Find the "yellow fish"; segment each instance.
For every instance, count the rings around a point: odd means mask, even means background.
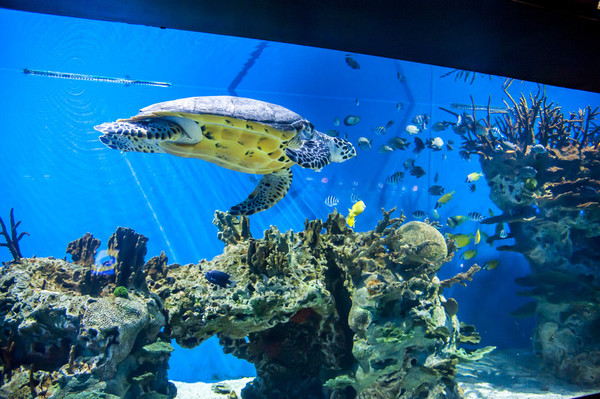
[[[472,235],[460,234],[449,234],[447,235],[455,241],[458,248],[462,248],[470,244],[470,243],[472,239]]]
[[[435,209],[442,206],[442,205],[447,203],[448,202],[453,198],[455,191],[453,191],[451,192],[446,194],[439,198],[437,202],[436,201]]]
[[[467,183],[471,183],[476,181],[480,179],[480,178],[484,176],[483,173],[477,172],[473,172],[468,175],[466,181]]]
[[[475,244],[479,244],[481,237],[479,229],[477,229],[475,236],[474,242]]]
[[[461,215],[455,215],[457,216],[452,216],[447,219],[447,222],[448,226],[453,228],[469,220],[469,218],[465,216]]]
[[[462,254],[463,259],[468,260],[472,259],[477,253],[477,251],[473,249],[466,251]]]
[[[355,225],[355,217],[363,212],[366,207],[365,203],[361,200],[361,201],[356,202],[349,211],[349,214],[347,218],[347,222],[350,227],[354,227]]]
[[[499,261],[497,260],[492,260],[488,261],[484,264],[483,269],[489,270],[493,270],[494,269],[499,265]]]

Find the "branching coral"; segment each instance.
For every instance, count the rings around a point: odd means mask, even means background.
[[[10,234],[3,220],[0,217],[0,225],[2,228],[2,234],[6,242],[4,243],[0,243],[0,245],[8,248],[15,262],[20,260],[22,256],[19,246],[19,242],[25,235],[29,235],[29,233],[25,232],[18,234],[17,229],[21,221],[15,223],[14,218],[14,210],[15,209],[11,208],[10,213]]]
[[[507,80],[503,88],[509,111],[496,119],[492,128],[490,114],[483,120],[476,120],[474,105],[472,114],[465,118],[454,130],[463,138],[462,148],[468,154],[479,154],[481,166],[490,189],[490,199],[503,211],[502,215],[490,218],[483,223],[503,223],[511,231],[504,238],[514,239],[514,245],[500,245],[497,250],[521,252],[531,264],[533,287],[528,294],[534,296],[537,302],[535,313],[537,323],[533,341],[546,363],[546,367],[567,380],[584,385],[589,385],[588,373],[600,374],[600,340],[596,334],[590,333],[600,323],[595,319],[583,315],[595,314],[592,310],[599,300],[596,294],[600,276],[598,242],[600,230],[600,129],[597,124],[600,109],[589,106],[566,115],[558,104],[548,99],[542,86],[533,94],[516,99],[508,92],[513,80]],[[549,275],[561,277],[557,284],[540,283]],[[575,364],[574,358],[585,360],[588,364]],[[496,231],[495,241],[503,239]],[[585,346],[576,343],[585,341]]]

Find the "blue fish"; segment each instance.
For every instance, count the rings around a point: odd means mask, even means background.
[[[116,259],[118,254],[118,250],[112,248],[107,250],[103,250],[98,253],[95,260],[95,269],[90,272],[94,275],[112,275],[115,273]]]
[[[205,277],[209,282],[217,285],[221,287],[225,287],[234,283],[230,279],[230,275],[224,272],[216,270],[210,270],[205,273]]]

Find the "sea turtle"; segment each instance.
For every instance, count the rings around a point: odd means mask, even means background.
[[[250,215],[270,208],[286,195],[292,180],[291,166],[298,164],[303,167],[319,170],[331,162],[343,162],[355,156],[356,151],[350,142],[318,132],[311,123],[297,114],[281,106],[253,99],[228,96],[206,96],[186,98],[154,104],[142,109],[137,116],[95,126],[96,130],[103,133],[99,140],[109,147],[116,150],[152,153],[168,153],[176,156],[202,159],[232,170],[248,173],[264,175],[256,188],[245,200],[231,208],[229,212],[234,215]]]

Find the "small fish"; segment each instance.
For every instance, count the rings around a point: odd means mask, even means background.
[[[499,234],[500,238],[504,239],[508,237],[508,232],[504,229],[502,229]]]
[[[358,140],[358,147],[363,150],[368,150],[371,148],[372,140],[369,139],[365,137],[360,137]]]
[[[490,245],[492,245],[493,241],[494,240],[490,240],[490,236],[486,233],[484,231],[480,231],[480,234],[483,240]]]
[[[469,152],[465,151],[466,150],[462,150],[458,152],[461,159],[466,160],[470,160],[470,156]]]
[[[466,216],[460,215],[455,215],[457,216],[452,216],[447,219],[447,222],[448,226],[453,228],[469,220]]]
[[[344,124],[347,126],[352,126],[356,125],[361,122],[359,121],[361,120],[360,116],[356,115],[347,115],[344,119]]]
[[[463,259],[468,260],[469,260],[476,256],[477,252],[475,249],[471,249],[471,250],[466,251],[461,255]]]
[[[416,166],[411,169],[410,174],[419,178],[425,175],[426,174],[425,170],[421,167],[420,166]]]
[[[477,229],[474,240],[474,242],[476,245],[479,244],[481,238],[480,231],[481,230]]]
[[[505,150],[506,153],[515,153],[518,149],[518,147],[514,144],[511,142],[507,140],[504,140],[500,141],[500,143],[501,147]]]
[[[426,142],[426,146],[434,151],[439,151],[443,149],[444,144],[443,140],[439,137],[436,137],[432,139],[428,139]]]
[[[419,126],[419,130],[426,130],[427,128],[427,124],[429,120],[429,118],[427,114],[421,114],[416,116],[415,116],[412,121],[412,122],[418,126]]]
[[[400,103],[397,103],[396,106],[396,110],[399,111],[404,109],[404,105],[401,101]]]
[[[425,217],[426,215],[426,213],[425,212],[421,210],[417,210],[412,213],[412,216],[417,219],[421,219]]]
[[[505,227],[504,223],[497,223],[495,227],[495,235],[500,236],[501,231],[505,229]]]
[[[468,185],[469,189],[469,193],[470,192],[472,193],[476,191],[476,185],[473,183]]]
[[[391,184],[397,184],[404,178],[405,174],[404,172],[400,171],[398,171],[393,174],[386,179],[386,183]]]
[[[346,64],[353,69],[360,69],[360,65],[352,56],[348,55],[346,55],[345,60]]]
[[[333,126],[337,126],[336,127],[340,125],[341,121],[339,117],[336,117],[334,120],[333,124],[335,125]]]
[[[332,195],[326,197],[324,201],[325,204],[329,207],[333,207],[339,204],[339,202],[338,198]]]
[[[491,137],[496,140],[505,140],[506,138],[502,133],[499,128],[495,126],[491,128],[489,134],[490,132]]]
[[[453,151],[454,148],[451,146],[454,144],[453,140],[447,140],[446,145],[447,150],[449,151]]]
[[[405,130],[408,134],[413,135],[417,135],[420,131],[418,127],[414,125],[410,124],[405,127]]]
[[[483,269],[488,270],[492,270],[496,268],[500,263],[498,260],[491,260],[484,263]]]
[[[415,148],[413,149],[413,153],[417,154],[421,152],[424,148],[425,150],[425,145],[423,141],[420,138],[416,137],[414,138]]]
[[[437,220],[441,217],[440,216],[437,210],[433,209],[430,213],[430,214],[432,218],[432,219]]]
[[[355,225],[355,217],[359,215],[363,212],[366,207],[365,203],[361,200],[361,201],[356,202],[349,211],[348,217],[345,219],[347,219],[347,223],[349,227],[354,227]]]
[[[445,188],[439,185],[432,185],[428,190],[429,194],[432,195],[441,195],[444,193],[445,189]]]
[[[465,234],[448,234],[448,236],[456,242],[456,247],[461,248],[465,247],[471,243],[473,237],[470,233],[469,235]]]
[[[547,150],[546,149],[542,144],[535,144],[531,149],[534,153],[538,154],[542,154],[546,153]]]
[[[381,145],[378,149],[378,152],[382,154],[384,154],[389,153],[394,151],[394,149],[389,146],[384,144],[385,145]]]
[[[92,270],[91,274],[96,275],[113,275],[115,272],[115,268],[117,256],[119,251],[113,248],[108,248],[110,249],[100,251],[96,256],[95,261],[95,270]]]
[[[360,101],[359,98],[356,98],[355,101],[355,105],[358,106],[360,105]]]
[[[468,183],[472,183],[478,180],[482,177],[484,176],[484,174],[479,172],[474,172],[472,173],[471,173],[467,176],[466,181]]]
[[[530,166],[526,166],[518,170],[518,176],[524,179],[532,178],[536,176],[538,172],[536,169]]]
[[[330,129],[325,131],[325,134],[331,137],[338,137],[340,136],[340,132],[336,130]]]
[[[439,173],[437,171],[434,178],[434,182],[438,182],[439,177]]]
[[[372,132],[377,135],[381,136],[386,134],[386,128],[383,126],[379,126],[372,128]]]
[[[435,208],[436,209],[440,207],[450,201],[453,197],[455,193],[455,191],[452,191],[452,192],[445,194],[441,197],[440,197],[436,203]]]
[[[353,193],[352,192],[350,196],[352,204],[359,202],[360,200],[360,199],[357,194]]]
[[[432,130],[438,132],[447,129],[448,125],[448,123],[446,122],[435,122],[432,126]]]
[[[386,130],[389,130],[394,124],[394,122],[395,121],[391,120],[387,122],[386,127],[385,125]]]
[[[414,168],[415,164],[415,160],[410,158],[405,161],[404,160],[403,166],[405,170],[409,170],[413,168]]]
[[[403,150],[404,150],[410,146],[410,143],[405,139],[401,137],[394,137],[390,139],[389,139],[387,143],[388,146],[394,149]]]
[[[406,78],[401,72],[397,72],[397,78],[400,82],[404,82],[406,79]]]
[[[468,212],[468,217],[473,221],[479,222],[485,219],[485,217],[481,214],[477,212],[470,212],[469,214]]]
[[[217,285],[221,287],[226,287],[231,284],[235,284],[230,280],[230,275],[224,272],[216,270],[210,270],[205,273],[205,277],[209,282]]]

